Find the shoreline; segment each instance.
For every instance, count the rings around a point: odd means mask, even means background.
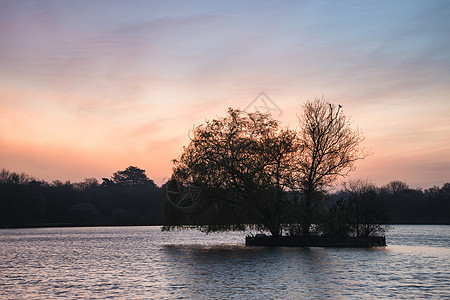
[[[164,224],[158,223],[139,223],[122,224],[100,223],[96,223],[80,224],[72,223],[66,222],[68,223],[42,223],[20,224],[0,224],[0,229],[25,229],[30,228],[28,229],[37,228],[61,228],[66,227],[66,228],[89,227],[124,227],[147,226],[164,226]],[[422,226],[420,225],[427,226],[432,225],[441,226],[450,225],[450,223],[390,223],[388,224],[382,224],[392,226],[401,225],[415,225]]]
[[[245,245],[248,246],[282,247],[326,247],[349,248],[361,248],[382,247],[387,246],[385,236],[365,237],[337,237],[315,236],[306,237],[300,236],[280,236],[276,237],[270,236],[247,236],[245,239]]]

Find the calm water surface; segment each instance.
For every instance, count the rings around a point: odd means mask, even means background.
[[[244,247],[245,233],[204,234],[196,231],[161,232],[159,227],[71,228],[19,229],[0,229],[0,299],[107,298],[134,299],[285,299],[312,298],[316,299],[427,298],[450,299],[450,226],[398,226],[393,227],[387,236],[388,247],[367,249],[311,248],[286,248]]]

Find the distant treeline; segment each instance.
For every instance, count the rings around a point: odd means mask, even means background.
[[[389,223],[394,224],[450,224],[450,183],[445,183],[442,187],[436,186],[426,189],[412,189],[405,183],[401,181],[393,181],[378,189],[377,192],[384,201],[388,212]]]
[[[381,187],[374,187],[372,190],[376,198],[380,200],[383,208],[386,212],[386,219],[388,224],[450,224],[450,183],[445,183],[442,187],[436,186],[426,189],[411,189],[405,182],[399,181],[393,181]],[[328,199],[332,203],[348,197],[348,190],[344,188],[336,193],[331,195]]]
[[[94,178],[87,178],[83,181],[76,183],[56,181],[49,183],[41,180],[37,180],[25,174],[20,174],[3,169],[0,173],[0,227],[72,226],[105,225],[158,225],[162,223],[162,212],[163,200],[160,188],[146,175],[144,170],[134,167],[128,167],[127,170],[115,172],[111,178],[104,178],[101,184]]]
[[[83,181],[76,183],[56,181],[49,183],[41,180],[37,180],[25,174],[21,174],[2,169],[0,173],[0,227],[78,226],[143,225],[161,225],[164,200],[160,186],[156,186],[152,180],[148,178],[144,170],[131,166],[124,170],[115,172],[110,178],[103,178],[100,184],[96,178],[87,178]],[[450,224],[450,183],[446,183],[441,187],[436,186],[423,190],[409,188],[406,183],[399,181],[393,181],[376,190],[379,196],[383,201],[388,212],[389,224]],[[345,194],[344,190],[331,195],[332,200],[342,198]]]

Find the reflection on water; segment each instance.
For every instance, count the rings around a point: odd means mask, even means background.
[[[311,248],[282,248],[244,247],[244,233],[231,233],[206,235],[197,231],[163,232],[157,227],[85,228],[64,228],[0,230],[0,299],[30,298],[43,299],[65,297],[71,298],[186,299],[232,299],[357,298],[449,298],[450,274],[450,226],[395,226],[387,237],[388,247],[367,249]]]

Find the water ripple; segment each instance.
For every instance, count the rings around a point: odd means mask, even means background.
[[[15,229],[0,230],[0,299],[56,299],[60,298],[121,299],[294,299],[302,298],[329,299],[343,298],[364,299],[394,298],[398,299],[415,298],[450,298],[450,247],[450,226],[396,226],[388,236],[388,247],[368,249],[312,248],[281,248],[247,247],[243,245],[245,233],[232,233],[205,235],[196,231],[170,232],[161,232],[158,227],[80,228]]]

